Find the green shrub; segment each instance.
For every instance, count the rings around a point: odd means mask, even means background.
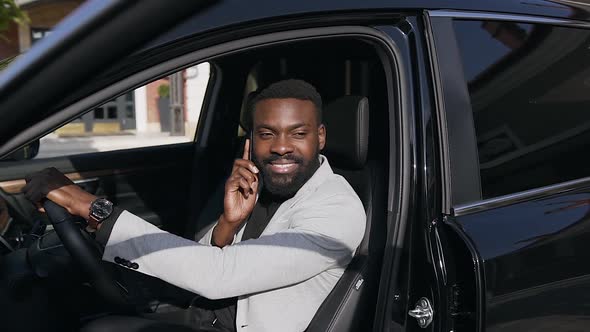
[[[165,84],[165,83],[158,86],[158,94],[160,98],[166,98],[170,96],[170,88],[169,84]]]

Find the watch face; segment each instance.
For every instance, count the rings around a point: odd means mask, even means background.
[[[113,209],[113,203],[103,198],[98,199],[92,203],[91,212],[94,216],[100,220],[107,218],[112,213]]]

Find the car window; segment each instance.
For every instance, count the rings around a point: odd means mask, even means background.
[[[210,76],[210,63],[203,63],[180,71],[169,76],[155,80],[141,87],[110,100],[97,107],[90,110],[76,119],[52,132],[41,139],[38,153],[35,159],[65,156],[69,155],[181,143],[193,141]]]
[[[482,197],[489,198],[590,176],[590,155],[587,151],[590,141],[590,56],[590,32],[586,30],[545,25],[498,21],[468,21],[456,20],[454,26],[472,106],[479,157]]]

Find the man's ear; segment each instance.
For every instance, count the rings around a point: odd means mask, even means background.
[[[324,149],[326,141],[326,129],[324,125],[325,124],[320,124],[320,126],[318,128],[319,147],[319,149],[320,151]]]

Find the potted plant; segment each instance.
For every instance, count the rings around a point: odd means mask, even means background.
[[[171,128],[171,122],[170,99],[170,85],[167,83],[163,83],[158,86],[158,102],[157,102],[160,120],[160,126],[162,132],[170,132]]]

